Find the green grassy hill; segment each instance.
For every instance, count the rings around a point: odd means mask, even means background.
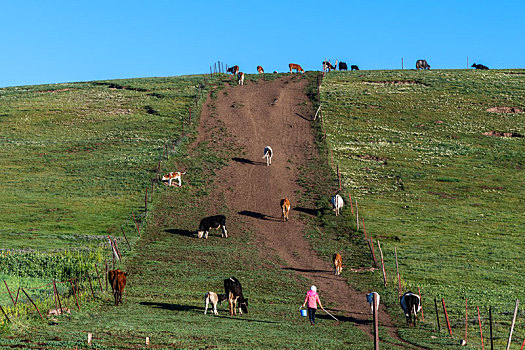
[[[333,72],[326,75],[321,86],[321,102],[328,145],[333,152],[333,164],[340,167],[348,207],[348,193],[359,203],[360,217],[364,218],[368,235],[381,242],[385,257],[390,285],[398,288],[395,276],[394,247],[398,250],[399,264],[404,290],[421,288],[429,313],[433,311],[433,298],[445,298],[453,324],[460,329],[464,327],[465,297],[471,306],[470,319],[478,319],[473,307],[479,304],[485,321],[488,317],[488,305],[496,307],[499,326],[499,342],[507,339],[515,299],[525,300],[524,287],[525,264],[523,259],[525,226],[524,210],[525,206],[525,71],[430,70],[426,71],[371,71]],[[515,333],[519,343],[525,336],[525,319],[521,313]]]

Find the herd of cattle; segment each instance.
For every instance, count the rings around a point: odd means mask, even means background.
[[[348,70],[347,63],[343,62],[339,62],[339,65],[337,59],[334,66],[331,62],[326,60],[322,62],[323,71],[337,70],[337,66],[340,71]],[[245,75],[242,71],[241,73],[238,65],[235,65],[227,69],[227,72],[238,76],[238,85],[243,85]],[[416,70],[423,69],[430,69],[430,65],[428,63],[425,59],[420,59],[416,61]],[[289,72],[293,73],[294,69],[298,73],[304,73],[304,70],[299,64],[291,63],[289,65]],[[476,69],[485,70],[490,69],[485,65],[473,63],[471,67]],[[263,74],[264,70],[262,66],[257,66],[257,70],[258,74]],[[351,71],[360,69],[357,65],[351,65],[350,67]],[[274,73],[278,73],[275,70]]]

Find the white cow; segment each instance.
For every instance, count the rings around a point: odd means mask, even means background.
[[[261,158],[266,158],[267,164],[267,166],[271,165],[271,161],[273,156],[273,151],[271,147],[270,146],[266,146],[264,149],[264,156]]]
[[[222,302],[223,301],[227,300],[227,296],[224,294],[218,294],[210,291],[205,294],[205,309],[204,314],[206,314],[208,309],[209,303],[211,303],[213,308],[213,313],[218,316],[217,308],[217,304]]]
[[[338,194],[337,194],[331,198],[331,203],[336,214],[336,216],[338,216],[341,209],[343,208],[344,204],[343,198]]]

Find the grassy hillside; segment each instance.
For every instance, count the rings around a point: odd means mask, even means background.
[[[480,305],[485,322],[488,317],[488,305],[496,307],[496,317],[501,323],[497,335],[499,343],[507,338],[515,299],[524,300],[523,279],[525,268],[523,261],[525,222],[523,214],[525,201],[525,113],[498,113],[490,108],[499,107],[496,111],[519,112],[525,108],[525,71],[432,71],[375,71],[331,72],[324,78],[321,88],[321,102],[328,145],[333,151],[333,164],[340,166],[348,210],[348,192],[359,203],[360,217],[364,218],[368,234],[381,241],[391,285],[397,287],[393,250],[397,247],[404,290],[421,288],[428,312],[433,312],[433,298],[445,297],[455,327],[464,327],[465,297],[472,308],[468,318],[475,319],[474,305]],[[525,336],[525,319],[521,311],[515,335],[520,343]]]
[[[167,141],[178,138],[181,133],[181,121],[188,118],[189,111],[201,89],[203,76],[184,76],[186,77],[119,80],[8,88],[0,89],[0,168],[3,174],[0,189],[2,196],[0,200],[0,238],[3,243],[2,248],[29,248],[50,250],[67,247],[78,247],[79,243],[97,242],[97,236],[120,235],[120,227],[124,224],[131,226],[131,211],[143,210],[144,190],[153,178],[158,159]]]

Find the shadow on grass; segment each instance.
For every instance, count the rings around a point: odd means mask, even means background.
[[[166,229],[165,232],[168,233],[174,234],[191,237],[195,237],[196,235],[196,231],[191,231],[179,229]]]
[[[273,221],[281,221],[280,219],[264,214],[251,211],[239,211],[238,214],[262,220]]]
[[[281,322],[272,321],[256,320],[257,319],[242,318],[245,316],[225,316],[215,315],[215,317],[220,318],[229,319],[239,321],[252,322],[263,323],[276,324]]]
[[[205,310],[201,307],[198,307],[185,305],[175,304],[164,303],[154,302],[140,302],[139,305],[150,306],[156,308],[175,311],[187,311],[198,310],[200,311]]]
[[[295,207],[291,210],[302,212],[311,215],[316,216],[322,211],[319,209],[315,209],[299,207]]]

